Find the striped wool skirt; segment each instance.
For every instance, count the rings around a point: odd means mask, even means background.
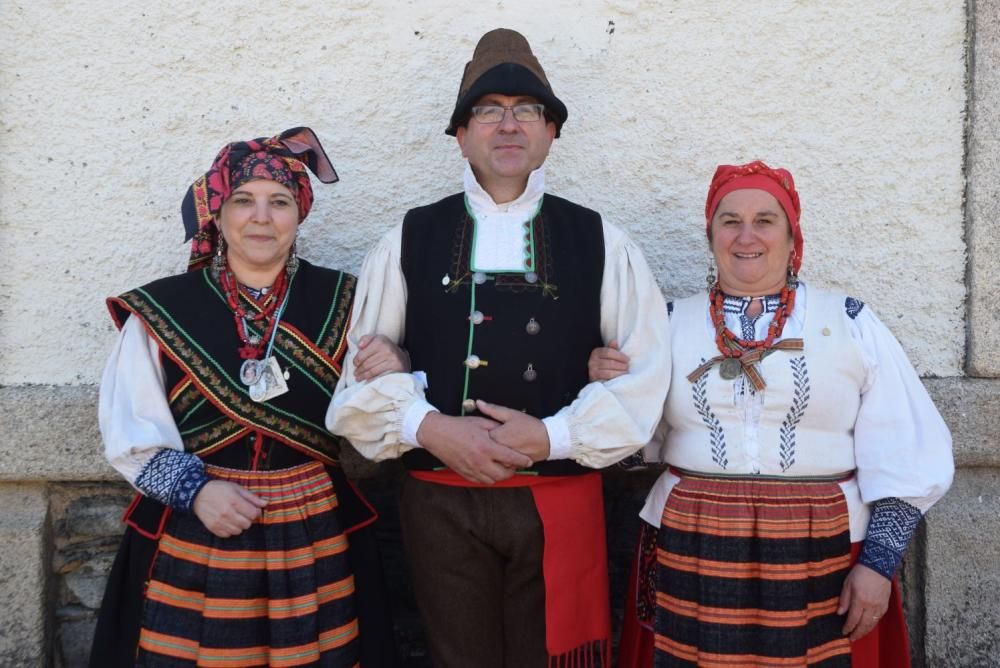
[[[210,533],[194,515],[173,514],[160,539],[147,587],[136,665],[149,667],[182,666],[243,667],[258,666],[317,666],[343,668],[358,665],[359,642],[353,578],[347,557],[348,542],[334,511],[338,503],[331,481],[322,464],[313,462],[277,471],[242,471],[206,466],[211,478],[232,481],[269,501],[258,521],[237,537],[219,538]]]
[[[837,481],[802,481],[698,476],[685,473],[670,495],[663,512],[655,550],[656,567],[654,665],[658,667],[689,666],[719,667],[750,666],[851,666],[851,643],[842,633],[844,619],[837,615],[839,594],[851,564],[848,507]]]

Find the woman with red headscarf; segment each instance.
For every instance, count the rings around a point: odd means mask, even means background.
[[[804,255],[799,198],[790,172],[758,162],[717,168],[705,207],[706,231],[719,277],[710,272],[707,291],[671,304],[671,375],[663,422],[645,457],[670,465],[654,485],[640,514],[644,521],[620,652],[622,666],[909,666],[908,640],[894,576],[920,518],[948,490],[953,472],[950,434],[897,341],[863,302],[806,285],[796,278]],[[628,359],[613,349],[598,349],[591,358],[591,379],[609,379],[621,373]]]
[[[109,579],[91,653],[91,666],[325,666],[388,665],[393,663],[393,641],[371,525],[376,513],[347,480],[337,462],[341,441],[323,428],[324,416],[340,373],[355,282],[349,274],[315,266],[297,257],[294,247],[298,228],[314,201],[308,170],[326,184],[338,179],[313,131],[297,127],[272,138],[233,143],[223,148],[208,172],[193,183],[182,204],[182,217],[193,248],[188,273],[164,278],[107,301],[120,333],[102,379],[99,416],[107,460],[140,492],[126,514],[126,531]],[[374,342],[368,356],[396,370],[406,370],[403,355],[384,342]]]

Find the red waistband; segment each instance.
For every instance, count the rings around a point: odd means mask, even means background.
[[[596,472],[579,476],[543,476],[531,473],[517,473],[508,479],[492,484],[486,484],[469,481],[450,469],[441,469],[437,470],[409,470],[409,475],[416,479],[426,482],[454,486],[477,488],[505,488],[532,487],[570,478],[584,478],[592,475],[599,476]]]

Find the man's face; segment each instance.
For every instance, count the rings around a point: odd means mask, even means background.
[[[515,179],[526,179],[531,172],[543,164],[556,133],[556,125],[543,118],[537,121],[521,122],[514,119],[512,111],[506,110],[501,123],[483,124],[471,116],[466,126],[457,128],[456,137],[464,156],[472,166],[481,184],[487,188],[494,182]],[[494,105],[504,107],[538,102],[534,97],[488,94],[478,99],[474,106]]]

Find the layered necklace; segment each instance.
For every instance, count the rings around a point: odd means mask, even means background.
[[[734,380],[744,374],[758,391],[763,390],[766,384],[756,365],[767,355],[776,350],[803,350],[803,339],[785,339],[775,345],[774,341],[782,335],[786,321],[794,309],[795,297],[795,288],[787,285],[782,288],[778,304],[768,328],[766,337],[761,340],[753,340],[741,339],[726,327],[724,311],[725,296],[717,281],[709,292],[709,309],[711,320],[715,330],[715,340],[717,348],[721,354],[704,363],[687,376],[693,382],[718,362],[720,376],[726,380]]]
[[[219,281],[228,305],[233,314],[237,333],[241,343],[238,349],[240,358],[244,360],[240,368],[240,381],[247,386],[250,397],[255,401],[262,402],[287,392],[287,372],[283,372],[272,354],[279,324],[289,296],[290,277],[284,267],[278,275],[272,288],[261,298],[257,298],[244,286],[240,285],[227,265],[224,271],[219,273]],[[249,303],[255,304],[259,310],[246,308]],[[251,329],[251,322],[260,330],[259,334]]]

